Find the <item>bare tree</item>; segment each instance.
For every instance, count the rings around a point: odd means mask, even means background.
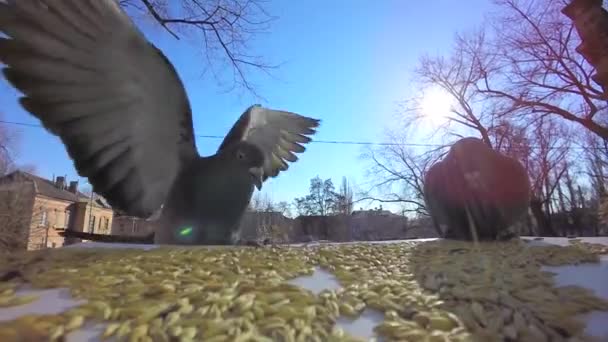
[[[388,140],[395,143],[367,149],[362,156],[372,164],[367,176],[372,180],[371,188],[361,193],[357,201],[376,201],[382,203],[399,203],[403,205],[403,212],[411,212],[421,215],[428,215],[423,194],[424,176],[426,172],[443,154],[445,150],[443,146],[423,152],[418,152],[406,145],[407,138],[403,135],[392,133],[387,133]]]
[[[608,140],[600,138],[588,132],[583,138],[585,150],[584,154],[586,161],[586,175],[588,176],[591,183],[596,191],[595,196],[597,198],[604,196],[606,193],[606,182],[608,174]]]
[[[414,81],[423,92],[404,102],[402,110],[404,124],[399,133],[389,132],[386,137],[392,144],[369,150],[363,156],[372,162],[371,174],[374,182],[371,192],[365,193],[360,200],[369,199],[382,202],[407,203],[410,211],[427,216],[423,193],[423,181],[426,171],[447,152],[447,148],[456,138],[463,137],[461,133],[480,136],[485,143],[492,147],[494,143],[492,135],[498,120],[498,114],[504,112],[500,102],[483,101],[487,97],[479,92],[480,83],[485,79],[482,70],[493,70],[493,55],[487,52],[487,39],[484,31],[479,30],[456,35],[455,44],[451,53],[447,56],[422,56],[414,72]],[[417,151],[413,148],[407,147],[409,141],[407,132],[421,124],[428,114],[422,107],[427,92],[435,88],[449,95],[452,100],[452,104],[447,113],[439,113],[445,116],[444,122],[436,126],[434,134],[440,133],[443,138],[447,138],[446,144],[427,151]],[[383,196],[371,195],[372,192],[379,192]]]
[[[269,212],[274,211],[275,206],[270,196],[266,193],[256,192],[252,197],[249,204],[249,210],[257,212]]]
[[[275,207],[275,210],[280,213],[284,216],[287,217],[291,217],[292,215],[292,206],[286,201],[281,201],[277,203]]]
[[[242,86],[256,96],[255,87],[251,82],[247,74],[251,70],[256,70],[268,73],[277,66],[265,62],[261,56],[255,54],[252,50],[251,43],[257,36],[268,32],[271,23],[276,19],[267,12],[265,0],[182,0],[178,1],[160,0],[120,0],[120,4],[131,16],[149,18],[159,25],[176,39],[187,38],[193,39],[195,43],[201,46],[209,66],[213,66],[218,59],[231,65],[233,85]],[[215,79],[221,82],[219,73],[212,69]]]
[[[32,164],[23,164],[21,165],[16,162],[21,141],[21,136],[20,132],[7,124],[0,124],[0,177],[8,174],[19,169],[32,174],[36,174],[37,170],[36,166]],[[0,119],[2,118],[2,114],[0,112]]]
[[[338,202],[337,207],[338,213],[346,215],[350,215],[353,210],[353,190],[347,178],[343,176],[341,184],[339,190],[338,195]]]
[[[604,139],[608,139],[608,129],[606,114],[608,109],[606,99],[600,86],[592,80],[593,69],[575,49],[580,44],[580,40],[571,21],[559,11],[568,3],[564,0],[546,0],[542,1],[520,0],[496,0],[500,14],[492,18],[494,39],[488,42],[488,50],[494,51],[492,68],[479,64],[484,81],[478,84],[479,92],[502,106],[508,114],[537,118],[548,115],[555,116],[582,126]]]
[[[437,131],[458,137],[463,137],[454,126],[478,133],[482,140],[492,147],[489,131],[493,126],[499,112],[505,109],[498,108],[499,102],[485,101],[486,96],[478,91],[480,84],[484,79],[484,70],[494,70],[494,56],[487,52],[488,45],[486,35],[483,30],[478,30],[456,35],[453,49],[449,56],[422,56],[417,67],[414,71],[415,82],[423,93],[405,102],[404,111],[410,122],[415,124],[425,119],[426,114],[421,106],[425,98],[425,92],[436,87],[441,91],[447,93],[453,101],[448,113],[442,113],[445,117],[445,122],[437,127]]]
[[[15,170],[16,166],[15,161],[15,156],[18,143],[19,135],[17,131],[10,129],[7,125],[1,124],[0,127],[0,176],[5,175]]]
[[[553,211],[552,205],[555,199],[554,196],[555,191],[568,167],[567,157],[570,149],[569,140],[563,138],[568,136],[563,125],[551,118],[541,118],[530,130],[530,139],[531,143],[535,148],[530,150],[530,154],[524,160],[524,164],[527,170],[531,180],[532,192],[532,197],[530,203],[530,208],[535,219],[539,230],[538,234],[545,236],[554,236],[556,233],[551,224],[550,216]]]

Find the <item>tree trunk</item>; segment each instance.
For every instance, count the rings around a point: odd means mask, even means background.
[[[574,187],[574,183],[572,178],[567,170],[566,170],[564,174],[565,179],[568,190],[571,203],[570,214],[570,218],[569,223],[572,221],[570,234],[576,232],[579,236],[583,235],[583,229],[581,219],[581,215],[582,211],[579,208],[579,203],[577,194]]]
[[[533,215],[537,223],[538,227],[538,232],[539,236],[546,236],[548,237],[552,236],[556,236],[556,235],[552,228],[551,224],[549,220],[543,211],[543,202],[537,198],[533,198],[530,202],[530,207]]]

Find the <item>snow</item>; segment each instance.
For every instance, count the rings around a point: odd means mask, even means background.
[[[545,270],[555,273],[555,279],[558,286],[578,285],[593,290],[597,296],[608,299],[608,256],[602,256],[600,264],[584,264],[555,267],[544,267]],[[20,294],[30,294],[35,293],[41,296],[38,301],[20,306],[0,309],[0,321],[9,321],[26,314],[52,314],[59,313],[81,304],[70,297],[68,289],[35,290],[27,288],[19,290]],[[376,338],[373,332],[373,327],[383,320],[383,314],[377,311],[368,309],[359,318],[352,320],[345,318],[340,318],[337,324],[347,332],[366,339]],[[318,293],[324,289],[338,289],[340,285],[334,276],[328,272],[321,269],[316,269],[313,275],[294,279],[289,282]],[[586,333],[599,338],[608,341],[608,312],[593,312],[581,317],[586,323]],[[67,342],[88,341],[99,341],[99,336],[103,330],[103,324],[87,325],[81,330],[71,333],[68,337]],[[128,248],[151,249],[158,247],[153,245],[127,244],[113,244],[88,242],[70,246],[66,248],[91,248],[95,247],[110,248]],[[554,245],[566,246],[570,243],[567,238],[544,238],[537,240],[533,237],[522,237],[530,242],[529,246]],[[595,237],[591,238],[580,238],[583,242],[598,243],[608,245],[608,237]],[[416,241],[431,241],[436,239],[419,239],[417,240],[402,240],[365,242],[377,244]],[[308,243],[306,244],[294,244],[294,246],[313,246],[319,243]],[[350,243],[335,243],[337,244],[352,244]]]

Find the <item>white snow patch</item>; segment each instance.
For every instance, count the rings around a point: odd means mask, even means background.
[[[39,299],[30,303],[14,307],[8,307],[0,309],[0,322],[13,320],[25,315],[34,314],[58,314],[85,303],[87,301],[75,300],[71,297],[69,289],[62,288],[56,289],[35,290],[28,286],[16,290],[16,295],[20,296],[25,295],[38,295]]]
[[[340,284],[335,276],[329,272],[319,267],[315,267],[315,270],[313,274],[309,276],[302,276],[289,280],[288,283],[307,289],[317,294],[324,290],[336,290],[341,288]]]
[[[343,329],[347,333],[353,336],[369,340],[373,339],[379,342],[383,341],[383,339],[375,334],[373,328],[383,322],[384,318],[384,314],[374,309],[365,309],[360,316],[353,320],[346,317],[342,317],[338,318],[336,325]]]
[[[383,313],[372,309],[365,309],[357,319],[352,319],[345,317],[340,317],[335,324],[351,335],[366,339],[370,339],[375,338],[379,341],[373,330],[375,326],[379,324],[383,321],[384,317]],[[314,273],[309,276],[302,276],[289,281],[290,284],[296,285],[309,290],[316,294],[324,290],[336,290],[342,287],[335,276],[329,272],[317,266]]]

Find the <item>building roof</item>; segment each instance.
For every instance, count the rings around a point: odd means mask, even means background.
[[[26,179],[33,182],[36,194],[48,197],[67,201],[78,202],[88,201],[89,197],[79,191],[75,194],[65,189],[58,188],[52,181],[26,172],[20,170],[10,173],[2,178],[10,178],[10,177]]]

